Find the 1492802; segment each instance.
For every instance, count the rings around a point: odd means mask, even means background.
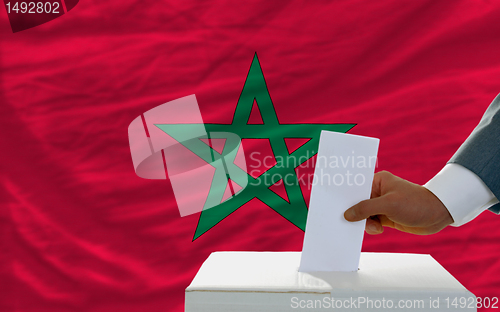
[[[32,14],[41,13],[53,13],[57,14],[60,13],[59,9],[60,5],[59,2],[16,2],[10,3],[12,2],[6,2],[7,14],[14,13],[34,13]]]
[[[498,297],[475,297],[477,298],[471,297],[448,297],[443,300],[446,302],[446,308],[462,309],[466,308],[470,309],[475,308],[498,309],[499,307],[498,305],[499,301]]]

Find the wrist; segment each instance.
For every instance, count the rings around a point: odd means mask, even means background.
[[[446,207],[443,203],[433,192],[426,188],[422,187],[427,194],[428,202],[426,203],[431,211],[431,215],[433,216],[433,220],[430,222],[431,224],[429,227],[429,234],[437,233],[438,232],[445,228],[445,227],[454,223],[453,217],[452,216]]]

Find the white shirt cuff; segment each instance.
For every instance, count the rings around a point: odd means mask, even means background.
[[[482,212],[498,202],[498,200],[490,190],[478,176],[471,171],[460,165],[452,163],[446,165],[440,172],[423,186],[439,198],[448,210],[454,221],[453,226],[460,226],[470,221],[476,217]]]

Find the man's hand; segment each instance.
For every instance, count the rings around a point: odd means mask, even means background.
[[[454,222],[451,216],[446,208],[438,198],[431,192],[422,186],[410,182],[400,178],[386,171],[382,171],[375,174],[372,187],[371,199],[360,202],[347,210],[344,214],[346,221],[359,221],[367,218],[366,228],[366,232],[370,234],[379,234],[383,232],[383,226],[390,227],[405,232],[422,235],[434,234]]]

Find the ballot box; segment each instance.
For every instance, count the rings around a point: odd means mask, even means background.
[[[434,259],[430,255],[418,254],[384,253],[361,253],[358,272],[312,272],[306,273],[298,271],[301,256],[301,252],[215,252],[209,256],[185,291],[185,312],[271,312],[294,311],[419,311],[476,311],[476,298]]]

